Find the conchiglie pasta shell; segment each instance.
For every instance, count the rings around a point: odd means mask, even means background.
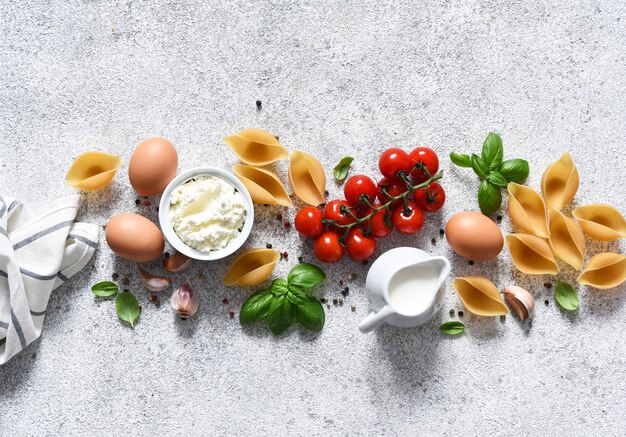
[[[453,282],[453,286],[464,306],[471,312],[477,315],[488,316],[505,315],[509,313],[508,307],[504,303],[497,287],[490,281],[483,277],[456,277]]]
[[[549,243],[555,255],[573,267],[577,270],[581,269],[584,261],[585,241],[583,230],[577,222],[570,218],[565,216],[560,212],[555,209],[550,209],[549,214],[549,220],[550,236]]]
[[[323,167],[319,161],[312,156],[298,150],[291,153],[289,169],[289,180],[295,194],[303,201],[311,205],[316,206],[324,202],[324,194],[326,183],[326,178]]]
[[[594,204],[577,207],[572,213],[587,235],[593,239],[601,241],[609,241],[626,237],[626,221],[622,215],[617,209],[610,205],[604,204]]]
[[[601,253],[592,257],[589,261],[585,269],[578,278],[579,283],[591,286],[600,289],[608,289],[618,286],[626,280],[626,256],[616,253]]]
[[[235,174],[247,188],[254,202],[260,204],[268,204],[288,206],[293,205],[284,186],[275,174],[267,170],[251,166],[238,164],[232,167]]]
[[[121,165],[121,161],[119,156],[94,151],[85,153],[76,158],[66,175],[66,181],[68,186],[85,190],[97,190],[103,188],[110,182]]]
[[[546,240],[530,234],[519,233],[517,234],[510,234],[506,236],[506,244],[509,250],[513,264],[520,271],[527,274],[555,274],[559,272],[559,268],[557,264],[549,244]]]
[[[549,231],[547,225],[547,217],[546,208],[543,200],[539,194],[533,190],[525,186],[514,183],[509,183],[507,188],[509,193],[508,208],[511,220],[514,225],[526,232],[533,235],[544,238],[549,238]]]
[[[579,184],[579,174],[569,153],[565,152],[560,159],[549,166],[542,175],[541,186],[542,193],[548,208],[552,208],[559,210],[573,199],[577,191]]]
[[[242,161],[250,165],[259,166],[267,165],[278,160],[286,158],[289,154],[282,144],[273,135],[266,131],[256,128],[250,128],[233,135],[229,136],[224,139],[225,143],[233,150]]]
[[[274,250],[259,248],[246,251],[235,259],[222,279],[223,284],[229,286],[235,285],[242,286],[251,286],[260,284],[270,276],[274,269],[276,264],[280,258],[280,253]]]

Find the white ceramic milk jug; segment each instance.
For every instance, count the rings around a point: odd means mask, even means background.
[[[358,325],[359,330],[364,333],[369,332],[384,322],[400,327],[413,327],[427,322],[439,309],[445,285],[445,280],[450,271],[450,263],[445,257],[434,257],[419,249],[408,247],[400,247],[388,251],[381,255],[372,265],[368,273],[366,281],[366,288],[372,312]]]

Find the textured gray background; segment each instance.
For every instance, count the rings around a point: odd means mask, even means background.
[[[571,151],[582,176],[576,203],[609,202],[625,212],[626,66],[625,3],[614,1],[423,1],[419,2],[333,1],[136,1],[4,1],[0,6],[0,190],[38,207],[72,190],[64,186],[64,174],[77,154],[94,148],[122,155],[124,164],[112,185],[102,192],[86,195],[80,218],[102,224],[115,213],[136,209],[154,219],[154,207],[137,207],[125,173],[133,148],[147,136],[164,135],[174,142],[180,154],[180,169],[209,163],[228,169],[237,160],[222,142],[223,136],[254,125],[277,133],[290,150],[300,148],[319,157],[329,169],[344,155],[355,155],[354,171],[376,175],[376,157],[386,146],[430,145],[442,153],[477,150],[490,129],[502,133],[506,157],[525,157],[532,165],[528,184],[537,189],[542,170],[565,150]],[[454,212],[476,208],[477,180],[469,170],[456,170],[445,158],[442,165],[448,201],[443,211],[432,216],[417,238],[384,240],[381,250],[408,243],[452,258],[454,275],[485,274],[501,287],[514,283],[530,288],[538,299],[533,323],[464,316],[469,331],[459,338],[444,338],[436,329],[460,303],[450,290],[440,316],[424,327],[406,330],[386,327],[362,336],[355,327],[368,310],[362,287],[367,268],[348,260],[325,268],[329,278],[319,295],[340,297],[337,281],[356,271],[346,306],[328,309],[326,328],[317,336],[295,328],[275,339],[262,327],[243,328],[226,314],[237,309],[251,289],[223,288],[219,280],[229,261],[194,266],[189,274],[202,294],[201,310],[195,319],[181,323],[165,303],[158,309],[149,303],[136,278],[135,265],[114,258],[103,241],[92,265],[52,296],[42,338],[0,369],[0,435],[147,435],[166,432],[175,435],[566,435],[623,435],[626,428],[625,287],[605,292],[580,287],[581,309],[573,315],[559,311],[543,283],[556,278],[520,276],[511,268],[506,250],[497,260],[470,266],[439,240],[433,248],[430,241]],[[95,300],[88,289],[93,282],[108,279],[113,270],[128,276],[145,309],[134,331],[118,322],[112,302]],[[281,262],[275,274],[285,274],[300,254],[311,260],[310,244],[272,218],[280,208],[259,207],[250,246],[270,243],[290,253],[290,262]],[[623,242],[592,244],[589,253],[626,250]],[[575,272],[566,267],[559,277],[572,282]],[[330,182],[331,195],[338,196],[341,188]],[[286,161],[274,167],[284,177]],[[263,110],[255,109],[255,99],[263,100]],[[294,208],[282,213],[293,218]]]

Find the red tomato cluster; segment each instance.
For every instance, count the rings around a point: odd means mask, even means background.
[[[323,210],[313,207],[304,207],[296,214],[295,227],[300,234],[309,238],[315,238],[314,253],[319,260],[325,262],[338,262],[346,252],[354,260],[366,260],[372,256],[376,249],[376,238],[381,238],[390,234],[394,228],[401,234],[409,235],[417,233],[424,225],[424,212],[433,212],[439,210],[445,202],[445,192],[438,182],[433,181],[423,187],[417,188],[419,184],[424,184],[437,174],[439,167],[438,155],[432,150],[425,147],[419,147],[408,153],[398,148],[386,149],[379,158],[379,169],[383,176],[376,184],[370,177],[363,175],[355,175],[348,180],[344,187],[344,200],[332,200],[326,204]]]

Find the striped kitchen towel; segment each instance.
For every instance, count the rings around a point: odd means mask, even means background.
[[[51,291],[65,282],[84,267],[92,256],[97,246],[99,229],[97,225],[74,222],[80,202],[80,196],[74,195],[59,199],[39,214],[34,214],[23,202],[0,195],[0,365],[5,363],[41,335],[46,310]]]

